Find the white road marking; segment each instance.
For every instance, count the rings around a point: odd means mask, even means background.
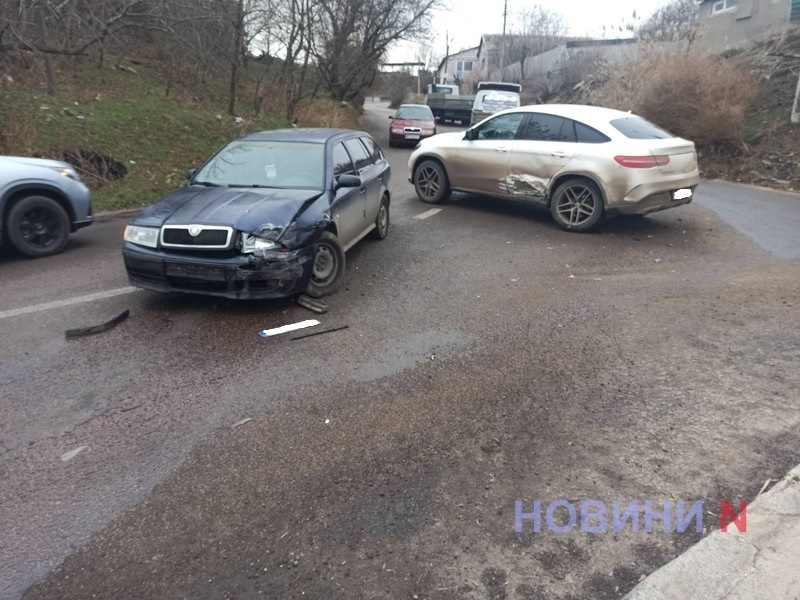
[[[0,311],[0,319],[8,318],[42,311],[74,305],[117,296],[139,291],[139,288],[129,286],[125,287],[86,295],[52,302],[2,311]]]
[[[435,208],[415,216],[414,218],[417,219],[421,220],[426,219],[435,215],[442,211],[444,209],[439,208]]]

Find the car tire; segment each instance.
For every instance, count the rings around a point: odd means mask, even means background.
[[[59,253],[66,245],[70,231],[70,222],[68,214],[60,204],[51,198],[43,196],[28,196],[20,200],[13,205],[8,213],[7,230],[10,243],[19,252],[28,257],[37,258]]]
[[[418,198],[424,202],[436,204],[445,202],[450,196],[452,192],[446,172],[443,166],[438,161],[432,160],[424,160],[415,167],[413,178],[414,185]]]
[[[345,270],[345,253],[337,237],[332,233],[327,231],[322,233],[317,243],[311,275],[305,293],[309,296],[317,298],[331,294],[340,286]]]
[[[377,240],[384,240],[388,235],[390,224],[390,205],[388,196],[384,195],[381,200],[380,206],[376,217],[375,226],[372,232],[372,237]]]
[[[389,142],[389,147],[393,147],[391,148],[397,147],[398,144],[394,141],[390,139]]]
[[[596,226],[604,217],[604,206],[603,197],[597,185],[586,179],[574,178],[566,181],[559,185],[552,195],[550,205],[551,215],[554,220],[562,229],[573,232],[587,232]]]

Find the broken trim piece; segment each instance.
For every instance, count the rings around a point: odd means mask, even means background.
[[[264,338],[270,337],[318,325],[321,323],[316,320],[307,320],[300,322],[275,328],[258,332],[258,335]]]
[[[316,299],[310,297],[305,294],[301,294],[297,299],[298,304],[314,312],[320,314],[325,314],[328,310],[328,305],[320,300]]]
[[[100,333],[111,329],[129,317],[130,313],[129,309],[127,309],[112,319],[102,324],[83,328],[71,329],[66,331],[65,334],[66,339],[72,339]]]
[[[294,337],[293,336],[292,341],[304,339],[310,337],[316,336],[348,329],[350,327],[346,325],[340,327],[329,329]]]

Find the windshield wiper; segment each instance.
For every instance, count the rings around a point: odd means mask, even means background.
[[[275,186],[271,186],[260,184],[229,184],[228,187],[235,188],[255,188],[276,189],[281,189]]]
[[[189,183],[192,185],[200,185],[208,187],[229,187],[229,186],[206,181],[198,181],[194,180]]]

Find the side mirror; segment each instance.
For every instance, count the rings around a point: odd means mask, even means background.
[[[437,123],[441,121],[441,117],[439,116],[435,116],[434,119],[436,123],[437,121]]]
[[[468,129],[467,131],[466,129],[465,135],[463,139],[471,141],[471,140],[475,139],[473,130],[472,129]]]
[[[394,117],[390,115],[388,118],[390,119],[388,120],[393,120],[394,118]]]
[[[361,178],[357,175],[349,174],[343,174],[336,177],[336,182],[335,189],[346,188],[360,187],[362,184]]]
[[[191,180],[195,175],[197,173],[197,169],[196,168],[192,168],[187,170],[185,175],[187,180]]]

